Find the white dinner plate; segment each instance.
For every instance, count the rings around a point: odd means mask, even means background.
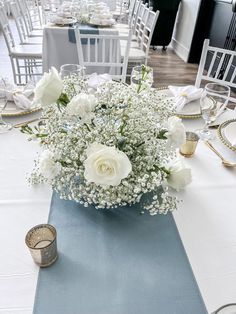
[[[218,133],[220,140],[229,148],[234,151],[236,151],[236,119],[232,119],[227,121],[226,121],[219,126]]]
[[[200,99],[197,99],[185,105],[183,109],[179,112],[176,112],[176,116],[177,115],[182,118],[190,119],[195,118],[200,118],[201,116],[200,103]],[[168,97],[170,97],[174,99],[173,93],[167,88],[162,88],[164,89],[159,89],[159,92],[163,94],[163,93]]]

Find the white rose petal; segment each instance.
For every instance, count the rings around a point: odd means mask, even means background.
[[[114,147],[109,147],[98,143],[94,143],[90,145],[86,152],[87,154],[87,158],[84,163],[85,169],[85,174],[84,172],[85,179],[89,182],[93,182],[98,185],[107,185],[116,186],[120,184],[122,179],[126,178],[132,170],[132,166],[129,159],[125,153],[119,150]]]
[[[60,173],[61,169],[61,165],[53,160],[53,153],[48,150],[46,150],[41,154],[39,162],[39,170],[40,172],[46,179],[51,180],[53,179]]]
[[[192,180],[191,169],[186,166],[182,159],[175,159],[173,162],[166,167],[170,172],[170,175],[168,179],[167,180],[168,185],[178,191],[181,189],[183,189],[186,185],[190,184]]]
[[[167,127],[168,131],[166,134],[166,135],[168,139],[169,145],[177,148],[186,141],[186,133],[185,128],[180,118],[179,118],[175,116],[169,118],[167,123],[168,125]]]
[[[96,108],[97,101],[96,97],[94,95],[82,93],[78,95],[73,97],[72,99],[68,104],[66,110],[67,114],[73,116],[79,116],[84,123],[90,123],[93,118],[94,118],[94,113],[93,113],[95,106]]]
[[[41,104],[42,106],[46,106],[51,104],[57,101],[59,98],[62,92],[63,88],[63,83],[61,79],[57,70],[53,67],[52,67],[49,73],[44,73],[43,77],[41,79],[36,85],[34,92],[35,94],[34,98],[34,102],[37,103]]]

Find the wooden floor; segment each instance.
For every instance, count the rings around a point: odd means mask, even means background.
[[[194,85],[196,77],[198,66],[197,64],[186,63],[176,55],[174,51],[169,47],[166,52],[161,49],[154,51],[150,48],[150,59],[148,63],[154,70],[154,83],[155,87],[165,86],[172,85]]]
[[[196,76],[198,66],[194,64],[190,64],[186,63],[177,56],[171,48],[168,48],[167,51],[162,51],[161,48],[154,51],[150,48],[150,58],[148,64],[153,68],[154,74],[154,86],[156,87],[172,85],[183,85],[194,84]],[[13,79],[11,67],[10,60],[4,39],[2,34],[0,31],[0,76],[6,76]],[[16,35],[15,26],[12,20],[11,25],[13,28],[14,37]]]

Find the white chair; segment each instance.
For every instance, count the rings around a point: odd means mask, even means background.
[[[79,60],[79,64],[87,69],[90,73],[94,72],[105,73],[109,73],[114,80],[120,80],[125,82],[128,62],[128,58],[129,52],[132,33],[130,29],[128,35],[121,36],[123,35],[105,34],[106,35],[97,34],[81,34],[78,28],[75,30],[78,56]],[[126,45],[125,50],[123,57],[121,57],[120,48],[120,40],[126,41]]]
[[[12,67],[13,75],[15,84],[22,85],[26,84],[30,80],[37,80],[37,78],[41,77],[42,73],[42,54],[41,47],[37,45],[16,45],[11,31],[6,13],[3,5],[0,5],[0,27],[2,31],[7,47]]]
[[[236,89],[236,51],[227,50],[222,48],[213,47],[209,45],[210,43],[209,39],[205,39],[203,46],[201,57],[198,69],[197,78],[196,76],[195,86],[199,88],[201,85],[202,81],[213,82],[225,84],[231,87]],[[236,98],[230,96],[229,101],[236,103]]]
[[[139,24],[138,32],[136,32],[137,36],[139,40],[138,44],[136,43],[132,44],[130,49],[128,62],[131,63],[136,63],[140,64],[142,63],[146,65],[147,63],[149,51],[150,46],[153,33],[156,23],[157,19],[159,15],[159,11],[154,12],[147,8],[144,9],[147,10],[143,13],[142,20],[140,20]],[[124,54],[123,45],[122,46],[122,55]]]
[[[20,13],[21,13],[24,23],[26,32],[28,37],[41,37],[43,36],[43,32],[42,28],[38,23],[34,24],[33,18],[32,18],[30,9],[28,7],[26,0],[15,0],[18,5]]]
[[[11,2],[10,5],[12,15],[16,25],[16,29],[17,29],[20,41],[20,43],[24,45],[24,44],[29,45],[35,44],[43,46],[42,45],[42,37],[29,37],[27,34],[26,25],[23,16],[17,3],[15,2]]]

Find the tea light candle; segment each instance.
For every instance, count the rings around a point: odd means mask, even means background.
[[[56,229],[52,225],[48,224],[41,224],[36,226],[29,230],[26,236],[25,241],[30,251],[32,257],[35,263],[41,267],[45,267],[49,266],[55,262],[58,256],[57,254],[56,233]]]
[[[180,150],[180,154],[186,157],[191,157],[194,153],[196,149],[199,138],[197,134],[193,132],[186,132],[186,141],[185,143],[181,145]]]

